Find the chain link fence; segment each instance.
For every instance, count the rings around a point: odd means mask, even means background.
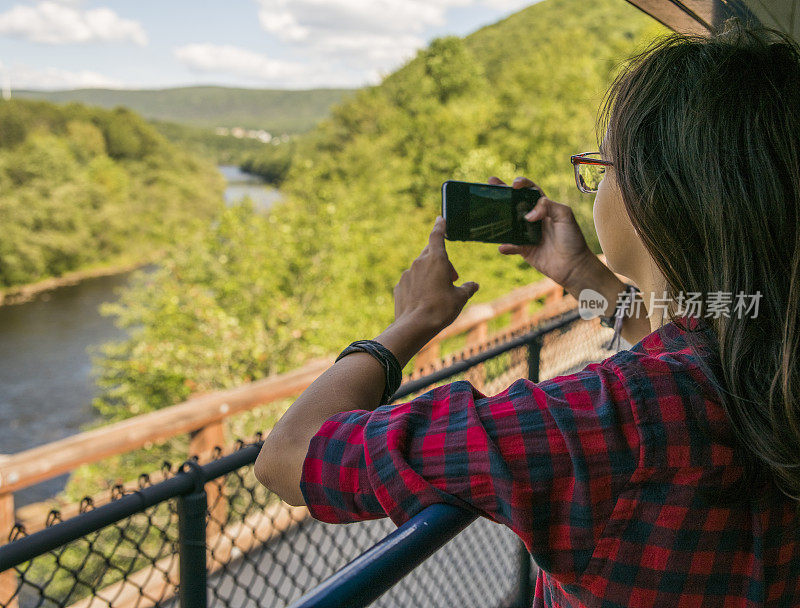
[[[389,519],[341,525],[324,524],[310,518],[305,508],[288,506],[256,481],[251,468],[260,445],[239,443],[232,452],[202,466],[165,467],[166,480],[152,485],[146,475],[141,476],[138,490],[126,492],[117,487],[115,500],[95,509],[88,498],[81,504],[81,514],[62,523],[57,512],[51,512],[48,527],[29,536],[18,526],[8,544],[0,548],[0,608],[24,608],[66,606],[70,608],[180,606],[182,551],[180,524],[182,501],[202,474],[205,517],[205,571],[208,605],[214,607],[287,606],[396,529]],[[511,606],[522,576],[530,579],[535,573],[519,571],[520,542],[508,529],[480,518],[377,600],[374,606]],[[448,377],[443,369],[426,386],[424,378],[406,399],[446,377],[450,380],[466,378],[481,385],[484,394],[496,394],[521,377],[527,377],[531,364],[540,379],[571,373],[613,354],[603,348],[612,333],[595,321],[582,321],[573,311],[557,326],[537,337],[535,353],[526,342]]]

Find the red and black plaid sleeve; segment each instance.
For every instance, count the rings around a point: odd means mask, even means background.
[[[301,490],[312,515],[320,520],[338,523],[389,516],[398,526],[431,503],[447,503],[461,506],[510,527],[526,544],[539,566],[552,573],[561,573],[560,581],[567,583],[586,566],[598,537],[618,495],[638,465],[640,439],[625,386],[610,359],[590,365],[581,372],[536,383],[521,379],[496,396],[486,397],[464,380],[436,388],[408,403],[380,407],[373,411],[342,412],[328,419],[313,438],[303,467]]]
[[[710,499],[737,486],[745,470],[735,450],[735,437],[721,402],[712,332],[691,319],[667,324],[629,349],[571,375],[558,377],[536,384],[520,379],[499,395],[486,397],[464,381],[441,386],[408,403],[365,411],[344,412],[330,418],[310,442],[300,485],[312,515],[327,522],[343,522],[389,515],[398,525],[431,503],[444,502],[462,506],[508,526],[522,538],[539,567],[534,605],[538,607],[621,606],[798,606],[800,595],[800,529],[796,502],[783,495],[773,484],[729,504]]]

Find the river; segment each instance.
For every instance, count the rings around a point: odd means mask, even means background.
[[[88,279],[76,284],[41,293],[32,300],[24,303],[0,306],[0,421],[0,454],[14,453],[75,434],[97,418],[90,404],[96,392],[91,372],[91,357],[88,348],[125,337],[124,331],[114,326],[113,319],[99,315],[100,303],[116,300],[115,289],[125,285],[130,273],[117,275]],[[277,190],[232,166],[222,166],[218,168],[228,181],[224,197],[229,205],[249,195],[258,209],[266,209],[281,197]],[[48,498],[64,487],[66,475],[15,494],[15,503],[20,506]]]

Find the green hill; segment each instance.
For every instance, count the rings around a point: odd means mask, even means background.
[[[184,87],[148,90],[83,89],[56,91],[39,91],[21,90],[12,92],[14,96],[61,103],[73,101],[108,108],[125,106],[149,119],[185,124],[197,127],[242,127],[248,129],[263,129],[271,133],[297,133],[309,130],[327,113],[331,105],[339,102],[350,93],[349,89],[278,90],[234,88],[213,86]]]
[[[212,164],[199,159],[170,144],[144,120],[127,109],[106,110],[75,104],[59,106],[46,102],[15,99],[0,102],[0,214],[4,234],[0,242],[0,289],[74,271],[151,259],[154,253],[193,236],[221,210],[224,181]]]
[[[644,43],[668,30],[630,5],[616,0],[545,0],[463,38],[440,38],[378,86],[362,89],[339,104],[313,131],[296,139],[291,165],[283,184],[284,201],[263,217],[246,205],[234,206],[199,240],[173,254],[155,276],[128,291],[119,305],[107,309],[129,325],[144,328],[132,339],[109,350],[109,357],[98,364],[102,394],[95,404],[108,417],[120,417],[178,402],[194,391],[216,390],[290,369],[313,357],[335,353],[355,338],[372,338],[393,319],[392,288],[422,249],[441,204],[441,183],[450,178],[484,182],[493,174],[509,181],[524,174],[538,183],[550,197],[572,207],[590,243],[597,250],[592,218],[593,196],[581,194],[575,186],[569,155],[598,148],[595,120],[602,95],[622,61]],[[472,301],[487,301],[539,277],[523,260],[501,256],[495,246],[473,243],[448,243],[448,250],[462,281],[474,280],[482,286]]]

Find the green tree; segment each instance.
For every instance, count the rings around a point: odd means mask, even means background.
[[[425,74],[433,81],[434,92],[441,103],[447,103],[451,98],[467,94],[478,90],[483,83],[483,66],[473,58],[463,39],[455,36],[449,36],[433,40],[423,56]]]
[[[12,145],[7,138],[0,146],[0,218],[4,231],[0,244],[0,287],[7,288],[91,266],[125,263],[151,258],[153,251],[176,245],[176,239],[203,228],[222,208],[223,179],[210,163],[200,161],[174,147],[137,116],[126,110],[99,110],[76,104],[59,107],[49,103],[18,100],[0,103],[0,134],[11,133],[20,140]]]
[[[492,174],[507,180],[528,174],[553,198],[572,206],[593,248],[599,252],[591,218],[592,199],[576,191],[568,155],[597,147],[594,122],[601,97],[621,59],[664,29],[634,8],[616,0],[546,0],[460,40],[444,37],[374,87],[367,88],[340,104],[313,131],[294,140],[292,158],[282,185],[283,200],[263,216],[245,204],[226,209],[197,239],[186,239],[181,248],[171,251],[156,274],[141,278],[109,312],[134,331],[129,340],[109,346],[96,361],[101,393],[94,404],[107,416],[114,419],[175,403],[193,392],[225,388],[298,366],[314,357],[335,353],[354,338],[374,336],[393,319],[392,287],[423,247],[441,204],[441,183],[453,177],[483,182]],[[485,302],[539,278],[522,260],[501,256],[494,245],[448,242],[449,255],[464,280],[474,280],[482,286],[473,301]]]

